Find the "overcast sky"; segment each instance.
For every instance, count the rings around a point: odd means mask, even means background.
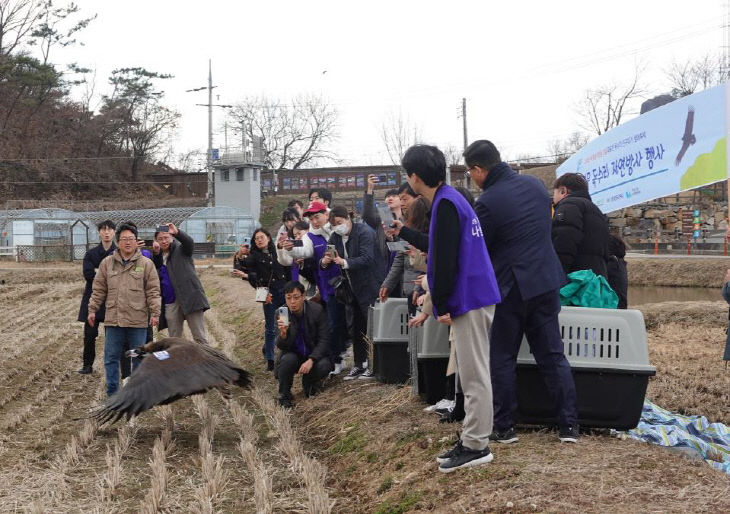
[[[673,63],[721,52],[727,6],[721,0],[667,1],[614,0],[607,2],[565,1],[542,2],[432,1],[251,1],[133,0],[117,1],[75,0],[85,14],[98,13],[98,17],[79,37],[85,44],[56,53],[55,62],[74,62],[97,69],[97,91],[104,92],[107,77],[113,68],[139,66],[176,76],[163,84],[167,104],[183,114],[174,149],[178,152],[207,147],[207,110],[194,104],[207,102],[206,92],[184,93],[188,89],[207,85],[208,58],[213,59],[214,103],[229,104],[251,94],[286,99],[300,93],[321,94],[340,110],[339,138],[333,150],[351,165],[390,164],[380,134],[382,123],[392,113],[400,113],[419,127],[425,143],[462,147],[461,97],[467,98],[468,140],[487,138],[495,142],[505,157],[546,154],[548,142],[582,128],[574,107],[586,89],[615,81],[624,84],[632,79],[636,63],[646,67],[641,81],[651,97],[669,89],[663,71]],[[223,109],[214,111],[215,146],[223,146]]]

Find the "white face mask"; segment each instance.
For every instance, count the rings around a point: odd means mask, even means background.
[[[346,236],[348,232],[348,228],[346,223],[343,223],[337,226],[332,230],[336,233],[342,236]]]

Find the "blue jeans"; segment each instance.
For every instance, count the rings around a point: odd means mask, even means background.
[[[128,341],[130,350],[146,344],[147,327],[140,328],[109,326],[105,326],[104,366],[105,366],[107,389],[107,395],[110,396],[118,390],[119,384],[119,378],[120,362],[124,355],[124,346],[126,341]],[[138,358],[134,358],[132,366],[133,371],[137,368],[140,362]]]
[[[265,319],[265,331],[264,356],[267,361],[274,361],[275,340],[278,333],[276,318],[276,310],[285,303],[283,289],[275,289],[271,288],[270,292],[272,296],[272,302],[269,304],[264,304],[263,308]]]

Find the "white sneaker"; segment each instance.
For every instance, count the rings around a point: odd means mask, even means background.
[[[122,387],[124,387],[126,386],[128,382],[130,377],[127,377],[122,380]]]
[[[334,370],[329,373],[330,376],[337,375],[338,375],[343,371],[344,367],[342,360],[334,365]]]
[[[453,406],[454,402],[451,400],[445,399],[440,400],[436,403],[432,405],[428,406],[423,409],[426,412],[432,412],[438,409],[448,409]]]
[[[374,371],[370,368],[366,368],[364,372],[357,377],[358,380],[366,380],[375,378],[375,376]]]

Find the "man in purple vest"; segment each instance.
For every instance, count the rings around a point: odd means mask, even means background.
[[[439,322],[451,325],[453,335],[458,379],[465,399],[465,415],[461,438],[454,447],[437,458],[440,472],[450,472],[460,468],[486,464],[493,459],[488,444],[493,419],[489,355],[489,335],[495,307],[501,298],[478,218],[469,204],[459,192],[444,183],[446,176],[446,165],[443,153],[436,147],[416,144],[407,150],[402,159],[402,166],[407,172],[409,184],[415,192],[424,196],[432,204],[429,234],[427,276],[434,308],[434,316]]]

